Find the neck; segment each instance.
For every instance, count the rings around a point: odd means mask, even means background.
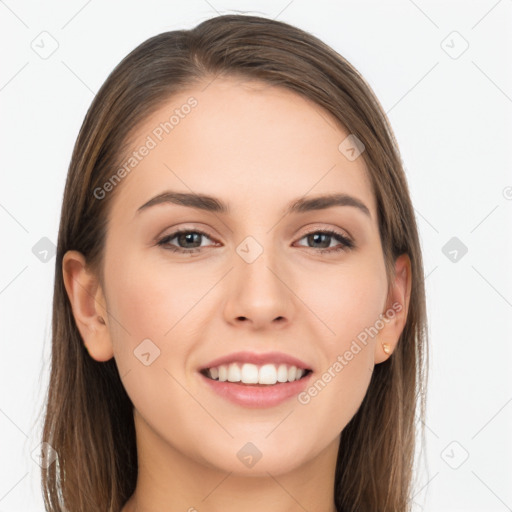
[[[188,512],[240,512],[260,512],[267,509],[277,512],[336,512],[334,501],[334,479],[339,437],[334,440],[327,448],[305,463],[286,472],[275,472],[267,471],[261,476],[246,476],[233,471],[227,472],[192,459],[166,442],[159,436],[139,417],[136,421],[138,460],[138,475],[136,490],[120,512],[159,512],[163,510],[180,510]]]

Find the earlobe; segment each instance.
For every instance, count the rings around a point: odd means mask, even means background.
[[[406,323],[408,312],[412,283],[411,263],[408,254],[402,254],[396,259],[395,266],[395,276],[387,302],[386,309],[383,313],[383,327],[379,331],[375,348],[375,364],[381,363],[390,357],[395,349]]]
[[[76,324],[89,355],[97,361],[107,361],[113,357],[113,349],[109,333],[105,299],[97,276],[87,269],[85,257],[80,252],[72,250],[65,253],[62,264],[63,280]]]

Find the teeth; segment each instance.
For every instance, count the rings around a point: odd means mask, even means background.
[[[283,383],[288,381],[288,369],[286,365],[285,364],[281,364],[278,369],[277,372],[277,379],[278,381]]]
[[[240,382],[241,378],[241,372],[239,366],[234,363],[229,365],[227,373],[227,380],[231,382]]]
[[[262,366],[259,370],[259,383],[261,384],[274,385],[277,381],[277,371],[275,365],[271,364],[267,364]]]
[[[248,363],[241,364],[235,363],[228,364],[208,369],[208,375],[214,380],[234,382],[241,382],[245,384],[256,384],[273,385],[277,383],[292,382],[299,379],[305,374],[306,370],[284,364],[277,365],[271,364],[266,364],[259,366]]]

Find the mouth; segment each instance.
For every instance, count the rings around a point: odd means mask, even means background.
[[[224,382],[248,386],[263,387],[277,386],[301,380],[307,377],[312,373],[311,369],[299,367],[283,363],[279,364],[268,364],[258,365],[250,363],[240,363],[235,362],[228,364],[224,364],[200,370],[200,374],[213,381]]]
[[[200,378],[210,391],[233,404],[246,408],[269,408],[281,405],[297,396],[307,387],[315,372],[315,368],[299,358],[283,352],[271,351],[263,353],[240,351],[222,356],[209,362],[197,369]]]

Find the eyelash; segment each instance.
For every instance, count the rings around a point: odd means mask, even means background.
[[[206,233],[200,230],[194,229],[180,229],[160,239],[157,243],[158,246],[161,246],[170,251],[185,254],[189,254],[201,251],[201,247],[186,249],[180,248],[169,244],[170,240],[174,239],[179,235],[184,233],[188,234],[192,233],[199,234],[210,239],[212,238]],[[298,240],[314,234],[322,234],[330,236],[336,239],[341,243],[341,247],[318,249],[316,249],[317,252],[324,253],[335,253],[352,249],[356,246],[352,241],[340,233],[332,230],[316,230],[305,234]],[[313,247],[300,246],[306,248],[315,250],[315,248]]]

